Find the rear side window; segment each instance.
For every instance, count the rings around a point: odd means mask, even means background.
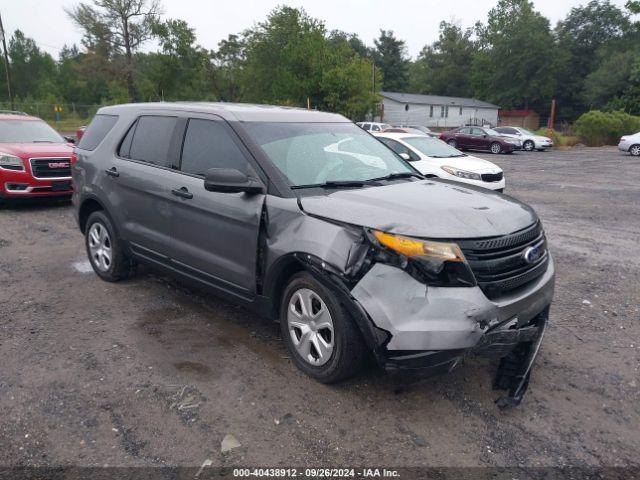
[[[118,116],[112,115],[106,115],[100,114],[95,116],[91,123],[87,128],[78,145],[78,148],[85,150],[92,151],[99,145],[113,127],[118,120]]]
[[[236,169],[246,173],[248,169],[248,162],[240,149],[234,141],[229,130],[222,122],[198,119],[190,119],[188,124],[182,152],[181,170],[186,173],[197,175],[203,175],[208,168],[225,168]]]
[[[136,125],[132,127],[122,143],[120,151],[125,157],[168,168],[172,167],[172,159],[170,153],[170,147],[177,121],[177,117],[155,116],[141,116],[138,120]],[[130,141],[130,146],[128,156],[124,148],[129,146]]]

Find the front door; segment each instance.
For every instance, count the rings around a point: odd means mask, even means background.
[[[258,241],[261,217],[265,194],[230,193],[211,192],[204,189],[204,172],[211,168],[230,168],[239,170],[253,177],[257,176],[248,152],[228,124],[217,116],[202,116],[188,119],[181,156],[180,173],[171,187],[172,195],[172,224],[175,249],[171,257],[178,269],[197,279],[224,291],[249,300],[255,295]]]

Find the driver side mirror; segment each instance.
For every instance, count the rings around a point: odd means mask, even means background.
[[[212,168],[205,171],[204,188],[208,191],[224,193],[237,193],[242,192],[252,194],[263,193],[265,188],[260,180],[252,178],[236,169],[216,168]]]
[[[68,136],[64,136],[63,138],[69,143],[74,144],[76,143],[76,139],[74,137]]]

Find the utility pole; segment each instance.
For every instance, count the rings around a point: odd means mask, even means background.
[[[549,129],[552,130],[554,129],[555,118],[556,110],[556,100],[552,98],[551,110],[549,122]]]
[[[10,103],[10,109],[14,111],[14,102],[11,90],[11,79],[9,62],[4,30],[2,22],[1,13],[0,15],[0,36],[2,37],[2,41],[4,56],[5,67],[6,73],[7,89]]]

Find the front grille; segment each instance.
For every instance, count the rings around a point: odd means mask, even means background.
[[[32,175],[36,178],[41,178],[45,179],[52,178],[67,178],[71,177],[71,158],[31,158],[30,160]]]
[[[457,241],[463,252],[475,276],[479,286],[489,298],[494,298],[525,285],[543,274],[546,270],[549,260],[545,236],[539,221],[523,230],[505,236],[481,239]],[[539,257],[526,260],[524,254],[529,247],[533,247],[540,251]]]
[[[481,177],[484,182],[498,182],[502,180],[503,178],[503,172],[498,172],[500,173],[492,174],[481,174]]]

